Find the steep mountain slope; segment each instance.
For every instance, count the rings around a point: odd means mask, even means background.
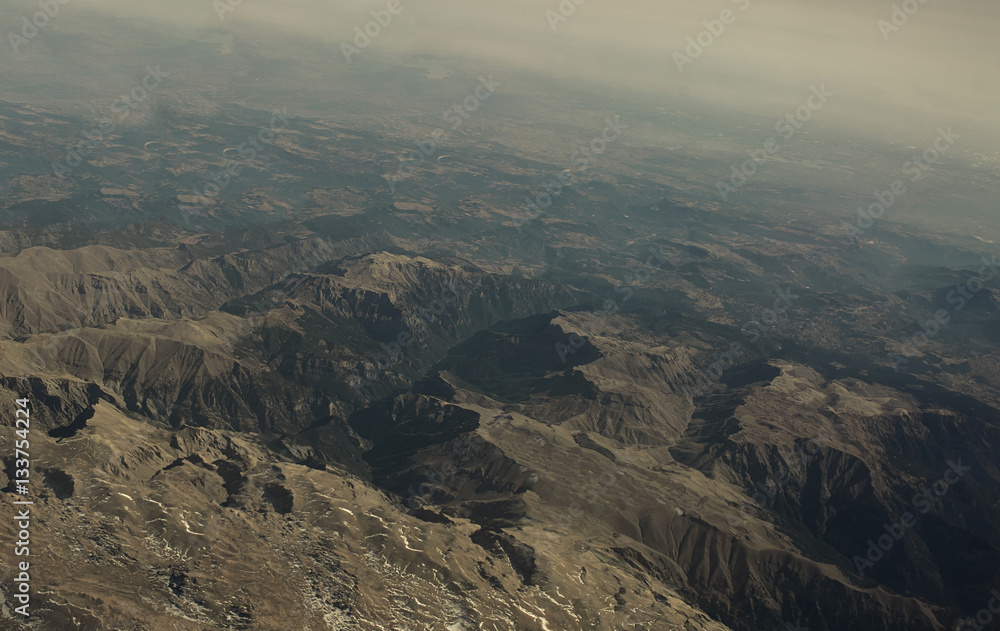
[[[693,366],[668,343],[646,348],[645,364],[656,358],[672,368],[631,370],[637,349],[627,322],[620,322],[615,340],[594,335],[585,342],[591,358],[581,365],[561,368],[551,342],[583,322],[579,315],[566,314],[502,325],[457,347],[439,367],[440,377],[419,387],[483,418],[476,432],[513,462],[470,463],[422,491],[420,505],[448,515],[477,518],[534,550],[543,532],[604,546],[656,584],[685,586],[700,606],[734,628],[780,628],[782,620],[812,619],[830,628],[889,629],[946,629],[953,619],[944,604],[966,600],[970,608],[996,579],[1000,547],[996,506],[998,469],[989,446],[1000,439],[1000,413],[955,396],[945,403],[940,392],[871,384],[848,376],[825,377],[805,365],[777,359],[749,364],[728,384],[687,404],[678,377]],[[405,494],[408,484],[441,470],[447,447],[469,434],[469,414],[443,412],[450,404],[424,396],[398,399],[369,434],[376,447],[366,456],[386,488]],[[867,549],[889,531],[889,551]],[[611,423],[602,422],[617,400],[624,402]],[[527,358],[518,368],[502,358],[512,355]],[[936,488],[934,495],[915,495],[910,489]],[[956,487],[942,495],[943,478]],[[837,372],[821,361],[816,368]]]
[[[0,383],[9,397],[31,398],[39,550],[44,550],[39,629],[297,628],[390,629],[780,629],[796,620],[818,628],[943,630],[982,599],[1000,566],[1000,472],[989,446],[1000,441],[1000,414],[989,402],[920,375],[891,371],[877,353],[849,355],[822,347],[820,338],[789,323],[740,328],[742,304],[714,318],[701,317],[723,276],[701,287],[683,267],[709,254],[667,242],[656,274],[634,292],[487,272],[470,262],[380,250],[355,254],[358,244],[299,237],[283,245],[226,254],[200,252],[199,246],[126,251],[97,245],[69,252],[35,248],[8,258],[3,266],[7,339],[0,342]],[[833,307],[831,292],[796,289],[795,302],[823,315]],[[13,459],[4,459],[5,493],[13,494]],[[593,301],[610,290],[618,297],[595,309]]]

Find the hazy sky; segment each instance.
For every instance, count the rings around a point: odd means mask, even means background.
[[[718,0],[703,2],[668,0],[585,0],[579,7],[565,0],[575,11],[552,30],[545,11],[559,12],[559,0],[401,0],[403,10],[367,50],[419,54],[453,54],[488,65],[517,65],[565,77],[597,81],[654,95],[682,93],[745,112],[778,117],[808,96],[808,86],[823,84],[837,95],[823,113],[825,123],[846,125],[881,138],[923,137],[942,124],[967,132],[969,141],[989,145],[1000,139],[1000,85],[996,80],[1000,59],[1000,3],[990,0],[910,0],[918,10],[886,41],[877,21],[891,21],[893,1],[839,0],[835,4],[806,0]],[[385,8],[389,0],[357,1],[281,0],[244,0],[220,19],[211,0],[74,0],[60,9],[68,13],[100,8],[120,16],[144,16],[195,28],[232,28],[242,22],[254,22],[334,43],[353,39],[354,29],[372,19],[370,11]],[[681,73],[671,55],[685,52],[688,36],[697,37],[705,20],[715,20],[728,8],[735,20]],[[3,12],[11,29],[36,3],[15,1]]]

